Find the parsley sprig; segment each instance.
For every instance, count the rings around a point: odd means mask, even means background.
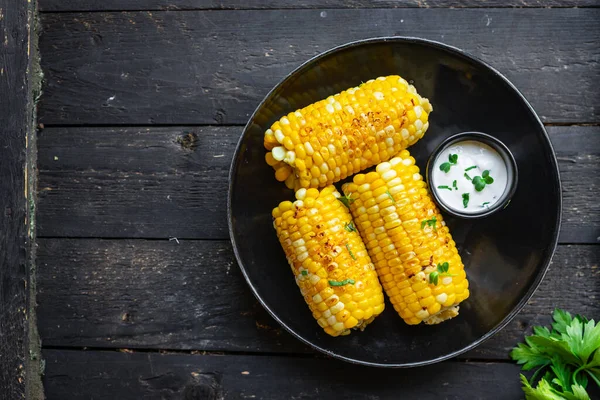
[[[439,169],[447,174],[452,166],[457,164],[458,156],[457,154],[449,154],[449,162],[445,162],[440,165]]]
[[[421,229],[424,229],[425,226],[433,227],[434,230],[437,231],[437,226],[436,228],[437,219],[435,215],[434,217],[428,220],[423,220],[421,223]]]
[[[354,225],[352,221],[344,224],[344,228],[349,232],[355,232],[357,231],[355,226]]]
[[[348,209],[350,208],[350,204],[352,204],[356,199],[351,197],[352,195],[352,193],[350,193],[346,195],[338,198],[337,199],[345,205]]]
[[[480,192],[484,189],[487,184],[491,184],[495,181],[494,180],[489,174],[489,170],[485,170],[484,172],[483,170],[482,176],[475,176],[472,181],[472,182],[475,187],[476,191]]]
[[[434,271],[429,274],[429,282],[437,286],[440,275],[441,276],[455,276],[457,275],[448,273],[449,267],[449,263],[447,262],[443,262],[445,263],[438,264],[437,267],[437,271]]]
[[[525,343],[521,343],[511,351],[510,356],[526,371],[535,370],[531,378],[527,379],[526,375],[520,375],[524,393],[527,399],[552,399],[585,400],[590,398],[586,390],[589,377],[600,387],[600,325],[579,315],[573,317],[570,313],[556,308],[553,314],[554,321],[550,329],[540,326],[533,327],[533,335],[525,337]]]

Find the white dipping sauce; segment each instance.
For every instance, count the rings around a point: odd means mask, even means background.
[[[494,205],[501,197],[507,187],[507,168],[503,159],[497,151],[488,145],[478,141],[466,140],[451,145],[439,154],[434,163],[431,180],[432,190],[436,191],[439,199],[450,209],[464,213],[479,213]],[[439,168],[443,165],[445,170],[450,166],[447,173]],[[482,191],[477,191],[473,180],[478,183],[478,188]],[[487,182],[491,182],[489,177],[493,178],[493,183],[486,183],[487,176]],[[456,155],[457,157],[452,156],[453,160],[449,160],[451,155]]]

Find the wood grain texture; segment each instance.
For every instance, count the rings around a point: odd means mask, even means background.
[[[40,237],[109,237],[220,239],[228,238],[226,216],[227,174],[236,143],[242,131],[241,127],[159,127],[153,128],[47,128],[39,135],[39,154],[40,184],[38,225]],[[565,243],[597,243],[600,236],[600,206],[596,199],[600,184],[600,127],[576,127],[549,127],[548,131],[558,155],[563,187],[564,210],[560,242]]]
[[[39,0],[41,11],[47,12],[129,10],[191,10],[214,9],[305,9],[342,8],[396,8],[419,7],[427,8],[448,7],[464,8],[471,7],[584,7],[597,7],[599,3],[595,0],[438,0],[434,1],[418,0],[305,0],[298,1],[292,0],[190,0],[146,0],[142,3],[138,0],[105,0],[101,2],[94,0]]]
[[[307,59],[335,46],[354,40],[387,35],[413,36],[436,40],[459,47],[487,62],[507,76],[525,95],[545,122],[599,122],[600,50],[597,44],[600,40],[600,8],[546,9],[407,9],[271,10],[161,12],[53,13],[42,15],[44,32],[41,39],[42,63],[47,82],[39,110],[41,122],[47,125],[118,124],[243,124],[269,90],[281,79]]]
[[[441,394],[446,399],[515,399],[522,395],[518,378],[519,366],[506,363],[478,363],[448,362],[431,366],[401,370],[367,368],[338,361],[308,358],[289,358],[273,356],[232,356],[126,353],[114,352],[45,350],[44,355],[47,360],[45,382],[48,400],[69,399],[116,399],[125,400],[144,399],[185,400],[250,399],[350,399],[354,400],[381,399],[397,399],[400,392],[403,398],[439,399]]]
[[[39,239],[39,327],[44,345],[52,346],[142,348],[181,350],[302,353],[311,352],[279,326],[255,300],[237,266],[229,241],[166,241],[73,239]],[[548,323],[553,307],[559,307],[594,318],[600,318],[600,268],[600,246],[559,246],[549,271],[541,286],[524,310],[499,334],[461,358],[507,359],[509,350],[522,338],[525,329],[532,325]]]
[[[0,0],[0,398],[20,399],[26,397],[26,382],[29,357],[28,352],[28,272],[27,268],[28,232],[27,147],[26,139],[33,109],[31,98],[28,70],[30,63],[29,45],[30,41],[31,5],[23,1],[15,3],[11,0]]]

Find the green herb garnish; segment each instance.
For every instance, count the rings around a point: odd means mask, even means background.
[[[481,206],[484,207],[488,204],[490,204],[490,202],[484,202],[484,204],[483,202]]]
[[[492,177],[490,176],[489,175],[489,170],[484,170],[482,174],[482,178],[484,179],[486,184],[492,184],[494,181]]]
[[[463,204],[464,208],[467,208],[470,196],[469,193],[464,193],[462,194]]]
[[[390,190],[386,190],[386,192],[385,192],[389,197],[392,200],[393,204],[396,204],[396,202],[392,195],[389,191]]]
[[[452,184],[452,187],[456,190],[458,190],[457,184],[457,180],[454,180]]]
[[[437,187],[439,189],[446,189],[452,191],[452,187],[451,189],[450,187],[446,185],[442,185]]]
[[[349,222],[344,224],[344,228],[349,232],[356,232],[356,229],[353,223],[354,222]]]
[[[354,280],[350,279],[344,279],[346,280],[338,281],[329,280],[329,284],[332,286],[343,286],[349,284],[354,284],[355,282]]]
[[[437,271],[434,271],[429,274],[429,282],[437,286],[440,275],[441,276],[456,276],[456,274],[452,274],[448,273],[449,267],[449,263],[447,262],[443,262],[445,263],[438,264],[437,267]]]
[[[350,254],[350,256],[354,259],[352,260],[356,260],[356,258],[350,249],[349,243],[348,245],[346,242],[345,246],[348,251]]]
[[[485,188],[486,184],[484,180],[479,176],[475,176],[472,181],[473,185],[475,186],[475,190],[479,192],[480,192]]]
[[[474,165],[470,167],[469,166],[466,170],[465,168],[465,172],[476,168],[478,167]]]
[[[348,208],[350,208],[350,204],[352,204],[356,199],[351,198],[352,194],[353,193],[350,193],[346,195],[338,198],[337,199],[341,202]]]
[[[456,154],[449,154],[449,162],[442,163],[439,168],[440,168],[440,170],[446,173],[448,173],[450,169],[453,165],[456,165],[458,159],[458,155]]]
[[[308,275],[308,271],[306,270],[302,270],[301,273],[302,276],[306,276]]]
[[[472,179],[467,173],[464,173],[464,177],[469,180],[473,180]]]
[[[485,188],[486,184],[490,184],[494,182],[493,178],[489,175],[489,170],[485,170],[484,172],[483,170],[482,176],[475,176],[472,181],[472,182],[475,187],[476,191],[480,192],[481,191]]]
[[[437,227],[436,226],[437,220],[435,216],[434,217],[428,220],[423,220],[421,223],[421,229],[425,229],[424,228],[426,225],[432,227],[433,227],[434,230],[437,231]]]
[[[573,316],[569,313],[559,309],[555,309],[551,329],[541,326],[533,326],[533,335],[525,337],[525,343],[521,343],[511,351],[510,355],[521,367],[525,371],[535,370],[529,381],[525,375],[520,375],[526,399],[548,399],[589,400],[590,396],[586,391],[589,377],[600,387],[600,323],[596,324],[594,320],[589,320],[579,315]]]

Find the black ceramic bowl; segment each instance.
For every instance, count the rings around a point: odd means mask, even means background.
[[[473,219],[484,218],[501,211],[507,207],[516,190],[518,183],[518,169],[516,161],[509,148],[502,142],[493,136],[480,132],[461,132],[450,136],[441,143],[438,146],[429,157],[426,168],[426,179],[431,194],[438,207],[446,213],[459,218]],[[433,175],[433,169],[436,165],[435,162],[441,152],[454,144],[463,141],[472,141],[470,140],[483,143],[496,150],[503,160],[507,170],[507,184],[505,189],[500,197],[493,205],[488,208],[482,208],[481,212],[473,213],[469,213],[461,212],[451,208],[444,203],[438,193],[431,178]]]
[[[556,159],[544,127],[529,104],[511,83],[491,67],[455,48],[438,43],[414,38],[380,38],[348,44],[328,51],[306,62],[277,85],[265,98],[250,119],[239,142],[231,167],[228,206],[229,229],[237,261],[254,294],[271,315],[290,333],[307,344],[329,355],[351,362],[374,366],[405,367],[424,365],[450,358],[473,348],[505,326],[527,302],[543,277],[557,243],[561,212],[560,183]],[[510,206],[502,212],[480,220],[446,218],[463,260],[470,281],[471,297],[460,305],[460,316],[436,326],[407,326],[388,303],[384,312],[363,332],[356,332],[344,337],[330,338],[317,324],[300,294],[272,226],[271,211],[280,201],[293,199],[293,192],[274,179],[273,170],[264,161],[263,135],[266,128],[283,115],[371,78],[396,73],[414,83],[419,93],[430,100],[434,108],[430,118],[430,127],[423,139],[409,149],[423,172],[429,155],[447,137],[455,132],[474,131],[486,132],[504,142],[514,155],[519,171],[519,184]]]

